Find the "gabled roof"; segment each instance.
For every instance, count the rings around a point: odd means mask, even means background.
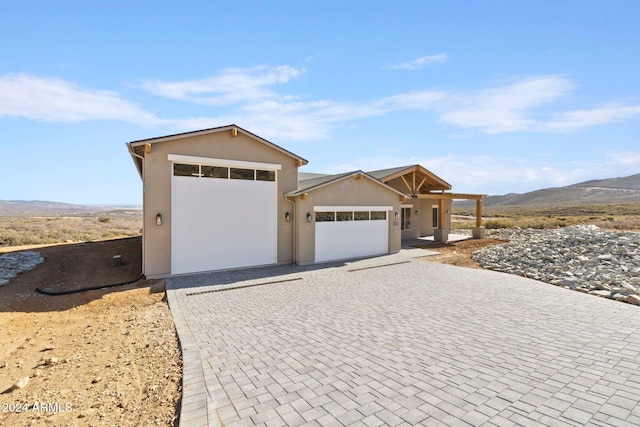
[[[298,185],[298,189],[287,194],[291,196],[296,196],[307,192],[312,191],[333,183],[356,176],[361,176],[372,181],[401,196],[405,196],[405,194],[401,192],[361,170],[332,175],[314,174],[306,174],[309,175],[316,175],[315,177],[299,180]]]
[[[435,190],[449,190],[453,187],[450,184],[417,163],[416,165],[411,165],[379,170],[367,172],[372,176],[386,183],[387,183],[397,178],[401,178],[406,187],[408,193],[419,193],[421,188],[425,187],[428,191]],[[411,183],[408,182],[404,176],[411,175]]]
[[[127,145],[138,170],[142,177],[142,161],[138,156],[144,156],[144,148],[146,144],[152,144],[189,137],[229,131],[235,128],[238,132],[250,137],[284,154],[293,158],[298,161],[300,165],[308,164],[307,160],[267,140],[244,129],[234,124],[200,130],[174,134],[146,139],[131,141]]]

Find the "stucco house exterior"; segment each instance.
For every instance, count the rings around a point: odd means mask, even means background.
[[[360,170],[334,175],[303,173],[298,170],[307,160],[236,125],[230,125],[209,129],[129,142],[127,146],[143,182],[143,272],[149,279],[174,275],[275,264],[306,264],[393,253],[400,250],[402,240],[432,235],[439,241],[446,241],[450,228],[450,205],[453,198],[476,198],[479,216],[474,233],[479,238],[484,231],[480,225],[482,196],[450,193],[451,185],[420,165],[366,172]]]

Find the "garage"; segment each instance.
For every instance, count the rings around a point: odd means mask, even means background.
[[[389,234],[388,215],[393,206],[314,206],[315,220],[315,261],[319,262],[384,254],[389,253]]]
[[[179,155],[168,155],[172,165],[171,190],[171,274],[181,274],[271,264],[277,263],[277,172],[282,165]]]

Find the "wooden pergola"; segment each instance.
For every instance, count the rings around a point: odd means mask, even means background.
[[[482,227],[482,199],[487,195],[480,194],[458,193],[445,193],[444,191],[440,193],[419,193],[411,198],[426,199],[434,199],[438,200],[438,206],[439,224],[444,224],[444,200],[476,200],[476,227]]]

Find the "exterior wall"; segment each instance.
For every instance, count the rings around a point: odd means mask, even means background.
[[[422,211],[421,206],[421,202],[418,198],[412,199],[410,198],[401,204],[403,206],[411,206],[411,226],[410,230],[401,230],[401,239],[413,239],[417,238],[422,235],[421,232],[421,219]],[[416,211],[418,211],[418,215],[416,215]]]
[[[433,227],[433,207],[438,205],[438,201],[435,199],[421,199],[421,208],[420,227],[421,229],[420,236],[433,236],[435,227]]]
[[[202,135],[188,136],[178,139],[154,143],[150,154],[145,154],[143,171],[144,179],[143,257],[144,273],[149,277],[163,277],[171,274],[171,187],[172,172],[171,164],[168,160],[168,154],[175,154],[279,164],[283,165],[281,170],[277,172],[278,194],[278,263],[291,262],[293,258],[292,247],[292,223],[284,222],[285,212],[292,210],[290,204],[285,201],[282,194],[297,189],[297,168],[295,159],[240,132],[233,138],[228,130]],[[233,215],[233,205],[221,200],[220,209],[228,210],[228,215]],[[156,213],[162,214],[162,226],[156,226]],[[256,206],[255,212],[259,215],[260,207]]]
[[[311,191],[305,201],[299,196],[295,197],[296,208],[295,212],[297,229],[296,244],[296,259],[298,264],[307,264],[315,261],[315,221],[314,206],[358,205],[371,206],[393,206],[393,211],[387,212],[389,228],[389,253],[394,253],[399,251],[401,247],[400,222],[395,220],[395,213],[400,211],[400,196],[365,177],[358,179],[350,177]],[[307,212],[313,216],[311,222],[306,221]]]

